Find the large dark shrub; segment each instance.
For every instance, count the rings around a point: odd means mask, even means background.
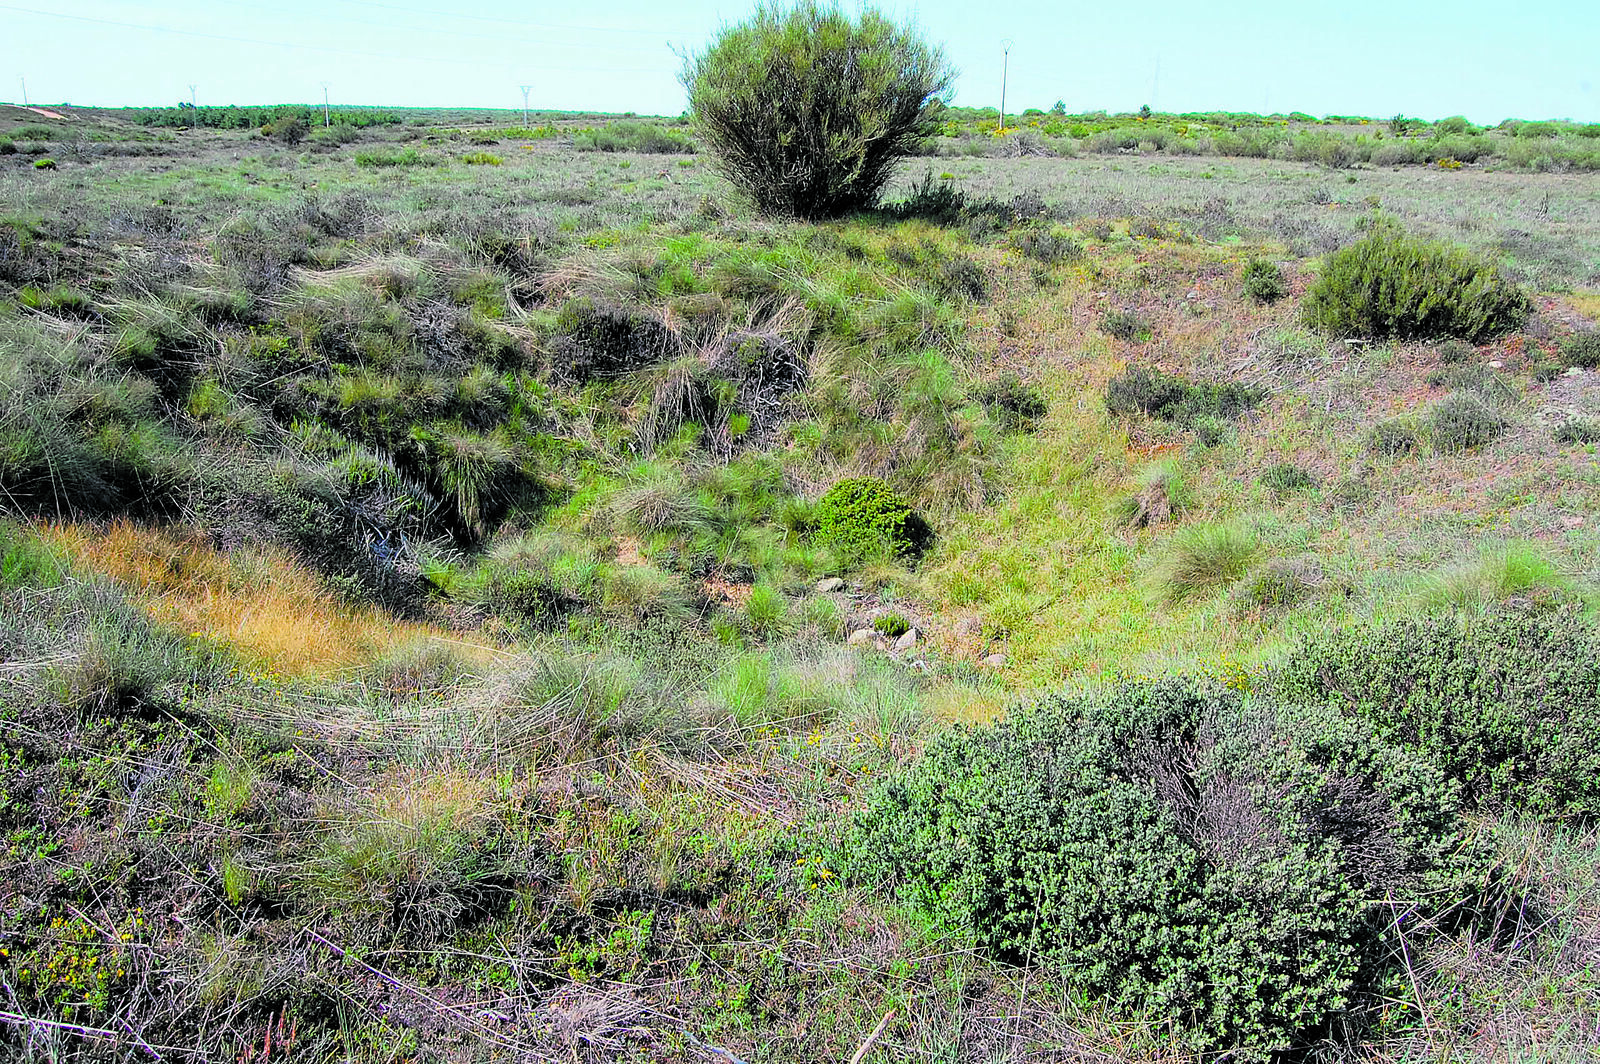
[[[858,821],[853,848],[861,877],[892,883],[939,924],[1007,960],[1058,965],[1075,992],[1173,1024],[1193,1046],[1234,1050],[1226,1059],[1261,1058],[1316,1033],[1374,981],[1391,952],[1390,929],[1413,914],[1435,915],[1467,898],[1474,868],[1457,790],[1428,759],[1378,742],[1369,724],[1325,709],[1288,708],[1180,680],[1122,685],[1098,696],[1053,697],[1015,711],[993,729],[961,728],[936,739],[920,761],[876,792]]]
[[[905,558],[915,557],[925,550],[932,538],[932,530],[925,520],[913,510],[909,503],[876,477],[847,478],[834,484],[819,502],[816,510],[814,535],[818,542],[832,550],[845,564],[855,564],[874,556],[886,553]]]
[[[950,86],[954,72],[942,51],[870,8],[854,21],[838,8],[801,0],[791,8],[764,2],[748,21],[725,29],[706,50],[687,59],[680,77],[687,90],[697,133],[716,160],[717,166],[765,213],[810,218],[832,217],[873,205],[896,164],[927,133],[932,112]]]
[[[1332,633],[1298,648],[1275,672],[1271,688],[1286,699],[1322,701],[1369,719],[1384,737],[1432,757],[1479,802],[1513,802],[1547,814],[1600,812],[1600,641],[1592,625],[1573,612],[1503,610],[1482,616],[1424,618]]]
[[[1489,263],[1458,247],[1407,235],[1397,224],[1383,222],[1360,242],[1332,254],[1315,283],[1308,289],[1301,309],[1309,325],[1336,336],[1411,339],[1455,337],[1478,343],[1522,327],[1532,309],[1527,295]]]

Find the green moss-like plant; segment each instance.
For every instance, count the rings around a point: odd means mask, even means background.
[[[919,556],[932,540],[932,529],[908,502],[875,477],[860,477],[842,480],[833,485],[820,501],[816,511],[814,536],[819,543],[833,551],[845,564],[856,565],[875,556],[889,555],[909,559]]]

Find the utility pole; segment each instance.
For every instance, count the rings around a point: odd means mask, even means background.
[[[194,82],[188,85],[191,95],[191,107],[197,107],[196,98],[196,92],[197,86]]]
[[[521,85],[520,87],[524,100],[524,128],[530,128],[529,123],[529,96],[532,86],[530,85]]]
[[[329,113],[328,93],[329,83],[325,81],[320,83],[324,91],[325,128],[331,126],[331,121]]]
[[[1008,72],[1009,52],[1012,46],[1011,40],[1007,39],[1002,42],[1003,54],[1002,97],[1001,97],[999,131],[1003,133],[1005,129],[1006,95]]]
[[[21,82],[24,107],[29,106],[29,103],[27,94],[25,76],[18,76]]]

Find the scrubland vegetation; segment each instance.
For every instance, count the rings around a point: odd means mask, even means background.
[[[1600,533],[1600,191],[1579,175],[1592,127],[1230,116],[1070,116],[1062,106],[1000,132],[982,112],[925,109],[874,178],[838,201],[784,201],[768,170],[680,120],[423,112],[250,108],[0,116],[0,409],[0,1053],[20,1059],[289,1061],[1585,1060],[1600,1048],[1600,789]],[[732,80],[759,44],[690,60]],[[863,161],[823,143],[818,175]],[[908,47],[886,24],[860,47]]]

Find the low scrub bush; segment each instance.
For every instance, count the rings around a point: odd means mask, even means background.
[[[1259,479],[1260,483],[1276,496],[1282,496],[1316,487],[1316,481],[1312,474],[1294,463],[1282,462],[1269,467],[1262,473]]]
[[[694,142],[685,134],[654,124],[630,121],[622,121],[578,134],[574,139],[574,146],[578,151],[627,152],[653,154],[692,154],[696,150]]]
[[[1149,323],[1132,310],[1113,309],[1105,312],[1098,326],[1101,331],[1115,338],[1131,342],[1149,338],[1150,333]]]
[[[1546,815],[1600,813],[1600,643],[1592,623],[1573,610],[1501,609],[1480,614],[1433,616],[1328,633],[1295,650],[1270,676],[1270,690],[1286,699],[1326,703],[1369,721],[1384,738],[1432,758],[1478,804],[1519,806]]]
[[[918,557],[932,541],[933,533],[926,520],[914,511],[908,502],[876,477],[858,477],[839,481],[822,497],[816,509],[814,537],[818,543],[834,552],[844,564],[857,565],[871,558],[886,555],[908,559]]]
[[[1554,438],[1558,444],[1564,445],[1600,443],[1600,420],[1590,419],[1575,419],[1564,422],[1555,429]]]
[[[405,168],[440,165],[443,161],[440,156],[421,153],[414,148],[409,147],[402,149],[376,149],[357,152],[353,158],[357,166],[371,168]]]
[[[1007,373],[974,389],[973,396],[981,402],[993,420],[1003,428],[1010,431],[1030,429],[1048,413],[1048,404],[1042,392],[1035,386],[1024,383],[1014,373]]]
[[[1315,597],[1328,584],[1319,562],[1309,557],[1271,559],[1239,582],[1231,596],[1234,609],[1247,613],[1270,615],[1292,609]]]
[[[1478,343],[1520,328],[1526,322],[1532,306],[1526,294],[1489,262],[1456,247],[1408,235],[1397,225],[1386,222],[1378,224],[1366,238],[1330,256],[1321,274],[1307,291],[1301,308],[1308,325],[1332,335],[1377,338],[1420,339],[1455,337]]]
[[[1495,440],[1507,426],[1505,418],[1473,391],[1454,391],[1436,404],[1431,414],[1432,442],[1435,449],[1445,453],[1457,453],[1482,446]]]
[[[1289,294],[1288,281],[1282,269],[1277,263],[1267,260],[1251,258],[1246,264],[1243,276],[1243,290],[1246,297],[1258,303],[1271,304]]]
[[[1232,420],[1249,411],[1266,396],[1265,388],[1234,382],[1193,382],[1152,368],[1134,365],[1108,382],[1105,395],[1106,410],[1114,416],[1127,416],[1142,413],[1163,421],[1190,426],[1204,418]]]
[[[1394,455],[1415,453],[1421,447],[1421,436],[1417,429],[1409,420],[1402,418],[1391,418],[1380,422],[1373,426],[1368,435],[1368,446],[1375,454]]]
[[[1075,993],[1171,1025],[1190,1048],[1224,1050],[1228,1059],[1263,1060],[1319,1035],[1363,994],[1376,991],[1387,961],[1398,953],[1393,928],[1438,915],[1471,896],[1481,869],[1457,791],[1427,758],[1381,743],[1370,724],[1323,708],[1291,708],[1180,680],[1122,685],[1089,697],[1055,696],[1014,710],[993,729],[958,728],[937,738],[911,768],[875,791],[857,822],[852,849],[859,878],[892,885],[940,926],[1013,963],[1040,962],[1059,968]]]
[[[487,152],[474,152],[463,156],[462,162],[469,165],[478,165],[499,166],[504,162],[500,157]]]
[[[559,375],[581,381],[623,373],[666,360],[677,351],[673,335],[659,318],[643,310],[580,297],[567,302],[560,310],[550,349],[552,367]]]
[[[1572,336],[1561,345],[1560,358],[1563,365],[1588,369],[1600,369],[1600,329],[1595,329]]]

